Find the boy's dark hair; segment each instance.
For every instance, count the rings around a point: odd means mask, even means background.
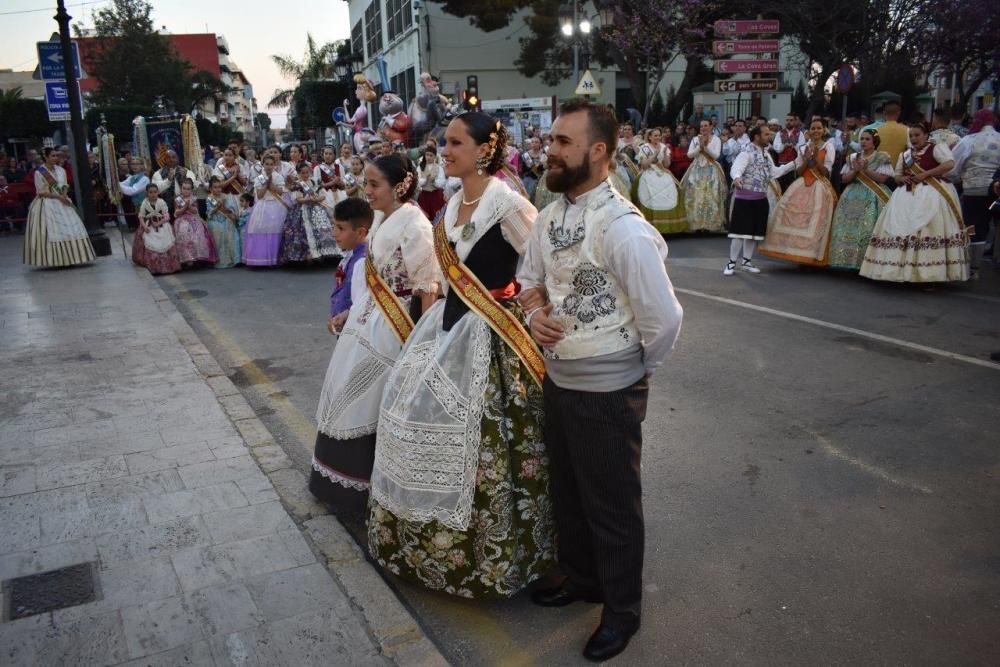
[[[155,183],[151,182],[146,185],[145,189],[146,193],[150,191],[150,189],[155,189],[158,193],[159,189],[158,187]]]
[[[374,216],[374,212],[369,203],[365,200],[354,197],[350,197],[334,205],[334,220],[339,221],[348,222],[353,229],[365,228],[370,230],[373,223]]]
[[[559,115],[578,112],[586,112],[588,116],[589,132],[589,138],[591,145],[598,143],[605,143],[606,151],[609,159],[613,158],[617,147],[618,129],[618,121],[614,114],[607,106],[590,101],[583,98],[574,98],[562,104],[559,109]]]
[[[240,196],[240,200],[247,202],[251,205],[255,204],[254,203],[254,197],[252,193],[248,192],[243,192]]]

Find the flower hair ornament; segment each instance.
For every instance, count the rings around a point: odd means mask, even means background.
[[[495,127],[494,131],[490,133],[489,146],[489,152],[478,159],[476,164],[477,168],[477,175],[482,176],[484,171],[492,161],[496,153],[499,136],[502,126],[501,121],[496,121]]]
[[[412,172],[408,172],[404,178],[394,189],[394,194],[396,199],[399,200],[408,192],[413,181],[413,176]]]

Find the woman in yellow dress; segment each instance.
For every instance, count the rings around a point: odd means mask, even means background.
[[[726,224],[726,204],[728,189],[725,173],[718,161],[721,151],[722,144],[720,139],[713,135],[710,120],[701,120],[699,134],[692,138],[689,145],[688,154],[692,161],[681,181],[689,231],[723,232]]]

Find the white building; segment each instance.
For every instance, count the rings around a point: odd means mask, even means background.
[[[465,87],[467,75],[477,75],[480,96],[483,101],[517,98],[572,97],[577,82],[568,78],[556,86],[549,86],[539,77],[527,78],[514,65],[520,54],[520,39],[531,34],[525,20],[531,10],[524,10],[514,15],[506,28],[487,33],[473,27],[468,19],[446,14],[438,3],[415,0],[348,0],[352,50],[362,56],[362,72],[376,84],[380,83],[378,57],[384,58],[389,86],[408,103],[415,93],[420,72],[427,71],[440,78],[442,93],[457,97]],[[760,114],[783,117],[790,107],[791,93],[804,72],[793,44],[786,43],[781,54],[782,83],[779,92],[760,94]],[[628,78],[614,68],[602,69],[595,63],[592,72],[600,88],[600,94],[593,97],[600,102],[614,104],[621,114],[631,94]],[[717,95],[713,92],[695,92],[695,101],[724,119],[726,115],[734,115],[737,108],[750,109],[748,94]],[[677,58],[659,87],[664,98],[672,84],[676,89],[682,81],[685,65],[684,58]],[[581,15],[596,15],[596,10],[591,2],[581,2]],[[379,118],[376,108],[369,115],[373,123]]]

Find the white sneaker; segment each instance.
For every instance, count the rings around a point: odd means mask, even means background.
[[[741,270],[751,273],[756,274],[760,273],[760,269],[752,265],[751,261],[744,259],[741,266]]]
[[[735,269],[735,263],[730,261],[731,262],[727,262],[726,266],[723,271],[723,276],[733,276]]]

